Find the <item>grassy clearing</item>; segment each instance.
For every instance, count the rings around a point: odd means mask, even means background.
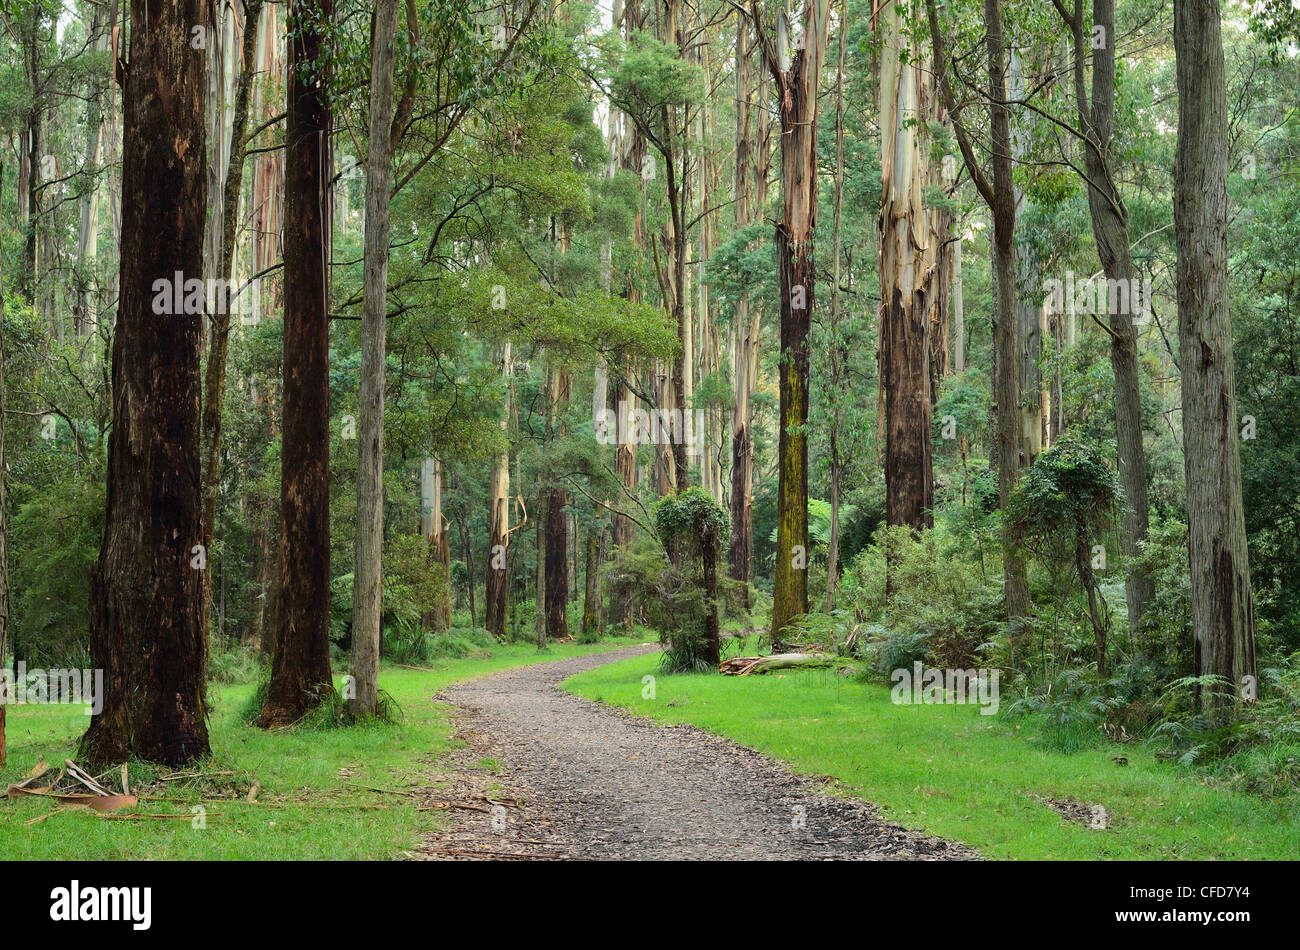
[[[571,678],[563,685],[572,692],[666,722],[689,723],[778,758],[798,772],[835,778],[843,790],[872,800],[896,823],[967,843],[993,859],[1295,859],[1300,856],[1300,811],[1298,798],[1267,799],[1213,787],[1192,769],[1158,762],[1144,747],[1107,745],[1070,754],[1050,751],[1033,743],[1032,725],[1019,726],[999,716],[980,716],[975,706],[893,705],[888,686],[863,683],[830,671],[811,670],[742,678],[711,675],[658,675],[658,656],[624,660]],[[1078,802],[1085,816],[1096,803],[1104,806],[1110,827],[1094,831],[1086,822],[1068,821],[1043,801]],[[643,675],[656,674],[655,699],[642,699]],[[1112,759],[1118,754],[1128,759],[1123,767]]]
[[[369,859],[398,857],[417,840],[419,832],[437,827],[443,813],[417,810],[408,797],[359,787],[404,790],[432,785],[431,763],[453,746],[448,707],[431,702],[431,694],[448,684],[513,667],[634,645],[643,639],[612,639],[596,645],[560,644],[540,654],[527,644],[491,648],[488,655],[462,659],[435,659],[426,665],[431,672],[384,666],[379,683],[400,705],[405,717],[397,724],[265,732],[241,721],[241,712],[256,686],[246,683],[212,687],[211,728],[214,758],[193,777],[159,784],[161,797],[142,800],[135,812],[185,816],[174,820],[124,820],[105,818],[81,808],[60,808],[47,800],[30,798],[0,803],[0,859]],[[9,760],[0,782],[16,782],[43,757],[52,764],[71,756],[88,719],[80,706],[15,706],[8,711]],[[129,773],[132,790],[167,773],[133,762]],[[201,803],[206,810],[206,828],[194,829],[190,810]],[[255,782],[261,786],[255,804],[244,800]]]

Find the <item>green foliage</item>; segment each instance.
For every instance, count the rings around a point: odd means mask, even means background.
[[[882,527],[872,545],[858,555],[846,577],[845,592],[861,615],[875,622],[875,635],[863,638],[880,663],[923,658],[946,667],[966,668],[972,665],[998,628],[999,607],[997,586],[1001,582],[982,579],[976,566],[954,556],[954,542],[939,531],[923,531],[918,539],[906,526]],[[896,668],[882,665],[881,672]]]
[[[658,545],[643,537],[617,555],[606,576],[612,604],[631,600],[638,605],[664,646],[663,662],[665,671],[708,671],[706,618],[710,602],[705,589],[702,558],[711,545],[714,557],[720,562],[730,530],[729,514],[697,485],[677,494],[667,496],[654,506],[653,514]],[[728,583],[719,577],[719,600],[726,603]],[[723,574],[715,561],[716,574]]]
[[[1091,540],[1110,527],[1120,495],[1117,477],[1100,448],[1076,438],[1066,437],[1036,458],[1017,486],[1008,508],[1008,516],[1030,542],[1038,541],[1045,550],[1064,551],[1063,558],[1068,559],[1074,556],[1079,538]]]
[[[29,497],[11,517],[9,549],[23,553],[10,563],[13,592],[10,648],[30,664],[50,667],[83,666],[89,650],[90,580],[102,538],[104,513],[104,492],[101,477],[87,477],[64,468],[38,489],[15,492],[12,498]]]

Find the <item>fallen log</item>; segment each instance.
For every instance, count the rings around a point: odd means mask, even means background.
[[[801,667],[813,668],[834,666],[838,658],[830,654],[814,653],[783,653],[765,656],[751,657],[734,657],[722,662],[718,668],[723,675],[747,675]]]

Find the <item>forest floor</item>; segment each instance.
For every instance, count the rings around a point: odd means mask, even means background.
[[[881,819],[874,805],[831,793],[823,782],[795,775],[766,756],[688,725],[663,725],[566,693],[559,684],[567,678],[617,660],[657,653],[657,647],[645,646],[511,670],[453,685],[437,696],[458,707],[459,737],[466,745],[450,756],[455,771],[447,798],[482,801],[492,807],[457,811],[447,828],[424,832],[418,851],[432,859],[846,859],[946,860],[978,857],[972,850]]]

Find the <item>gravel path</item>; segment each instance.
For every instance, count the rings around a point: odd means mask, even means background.
[[[832,796],[814,780],[795,776],[767,757],[689,726],[663,725],[576,697],[557,687],[567,677],[622,658],[658,649],[648,646],[523,667],[444,689],[439,698],[455,704],[465,747],[452,755],[455,771],[441,797],[479,803],[453,807],[448,830],[425,835],[420,855],[434,859],[868,859],[946,860],[978,857],[967,848],[882,821],[869,803]],[[500,768],[483,767],[483,759],[497,760]]]

